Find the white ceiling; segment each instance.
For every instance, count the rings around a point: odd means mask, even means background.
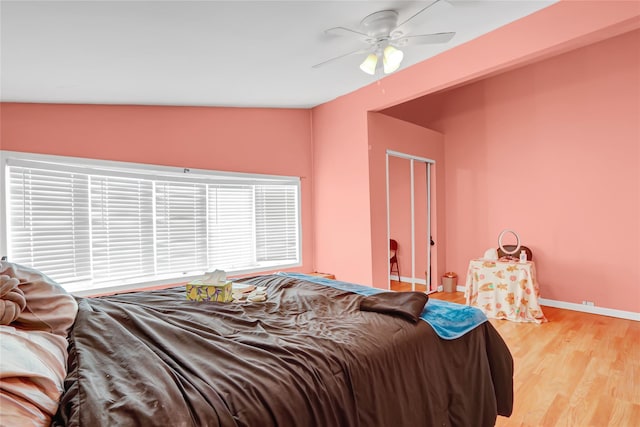
[[[426,6],[430,1],[168,1],[2,1],[0,5],[0,100],[10,102],[32,102],[306,108],[326,102],[383,78],[381,70],[374,76],[365,75],[358,67],[366,55],[348,56],[316,69],[312,65],[365,46],[356,38],[324,35],[324,29],[341,26],[357,29],[363,17],[376,11],[390,9],[398,11],[400,23]],[[404,48],[405,57],[400,70],[548,6],[556,1],[498,0],[452,1],[438,3],[403,27],[405,33],[418,34],[455,31],[456,35],[447,45],[423,45]]]

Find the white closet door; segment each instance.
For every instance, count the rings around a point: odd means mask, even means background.
[[[391,264],[388,265],[389,284],[392,279],[411,284],[411,289],[416,291],[416,284],[421,291],[426,288],[426,292],[431,292],[431,227],[431,172],[432,160],[409,155],[388,150],[386,159],[387,183],[387,238],[397,240],[399,247],[398,254],[400,277],[396,277],[395,268],[393,277],[390,272]]]

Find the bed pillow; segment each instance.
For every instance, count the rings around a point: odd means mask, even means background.
[[[360,311],[370,311],[399,316],[414,323],[417,322],[429,298],[427,294],[420,292],[384,292],[366,297],[361,300],[360,307]]]
[[[26,307],[26,300],[23,292],[19,287],[19,280],[7,275],[0,275],[0,325],[8,325],[15,321]]]
[[[67,363],[67,341],[64,337],[43,331],[24,331],[11,326],[0,325],[0,424],[4,426],[49,426],[57,410],[59,398],[63,390]]]
[[[75,320],[77,312],[77,304],[74,298],[55,282],[37,270],[0,260],[0,401],[2,425],[49,426],[58,406],[58,400],[63,390],[67,364],[67,335]]]
[[[8,324],[22,330],[32,330],[49,332],[66,338],[69,330],[74,323],[77,311],[77,305],[76,300],[54,281],[42,273],[34,269],[5,261],[0,261],[0,298],[2,299],[3,319],[14,318]]]

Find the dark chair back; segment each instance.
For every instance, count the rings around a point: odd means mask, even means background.
[[[400,279],[399,267],[398,262],[397,254],[398,250],[398,244],[396,240],[392,239],[390,239],[389,245],[390,269],[390,273],[396,272],[398,276],[398,279]],[[395,271],[394,268],[394,264],[395,266]]]
[[[520,247],[520,251],[524,250],[527,256],[527,261],[532,261],[533,259],[532,252],[530,248],[521,245]],[[514,250],[516,247],[516,245],[503,245],[503,246],[506,250],[510,252]],[[501,258],[508,255],[509,254],[504,253],[501,248],[497,248],[499,258]],[[519,258],[520,253],[519,252],[512,255],[510,255],[516,258]]]

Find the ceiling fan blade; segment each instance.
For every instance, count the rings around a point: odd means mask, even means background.
[[[366,34],[349,28],[343,27],[335,27],[327,29],[323,32],[328,35],[344,36],[348,36],[352,37],[356,35],[362,38],[368,39],[370,37]]]
[[[417,12],[413,15],[401,23],[396,26],[396,29],[402,26],[415,18],[433,6],[440,3],[441,4],[452,6],[451,3],[450,3],[445,0],[436,0],[431,3],[422,9]]]
[[[397,47],[400,47],[409,45],[434,44],[447,43],[455,36],[456,32],[445,32],[441,33],[437,33],[418,35],[401,37],[400,39],[394,40],[391,44]]]
[[[312,68],[318,68],[327,64],[328,63],[338,60],[347,56],[366,53],[373,52],[373,48],[366,48],[364,49],[360,49],[343,54],[329,59],[319,63],[312,66]]]

